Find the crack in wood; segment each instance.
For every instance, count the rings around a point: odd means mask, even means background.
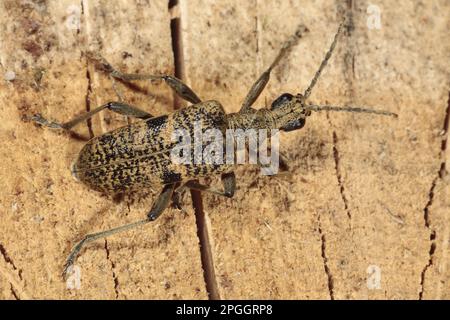
[[[202,267],[204,272],[204,276],[206,288],[210,300],[220,300],[220,296],[218,288],[214,265],[213,257],[209,238],[208,227],[206,223],[205,214],[203,207],[203,204],[201,196],[201,192],[195,190],[191,190],[191,194],[196,218],[197,231],[197,235],[199,239]]]
[[[426,228],[430,231],[430,247],[428,253],[429,258],[427,263],[424,267],[421,273],[421,279],[420,284],[421,288],[419,294],[419,300],[423,299],[425,289],[424,285],[425,285],[426,274],[429,268],[433,265],[434,259],[434,254],[436,250],[436,230],[432,226],[430,216],[430,208],[433,203],[435,193],[435,189],[438,181],[444,179],[447,173],[446,168],[446,164],[445,153],[447,149],[448,136],[448,132],[450,119],[450,91],[449,95],[446,111],[444,118],[443,128],[442,132],[443,137],[440,148],[441,162],[437,176],[433,179],[428,196],[428,201],[424,208],[424,224]]]
[[[355,61],[354,46],[352,37],[354,29],[354,12],[355,0],[346,0],[344,5],[341,1],[337,2],[337,9],[341,16],[345,17],[346,21],[346,29],[347,39],[346,52],[344,56],[344,65],[345,67],[344,72],[345,80],[350,94],[350,101],[352,101],[354,96],[353,82],[355,74]],[[335,169],[340,191],[340,193],[348,218],[351,219],[352,215],[348,204],[348,200],[345,194],[345,189],[342,177],[342,173],[340,167],[340,160],[339,151],[337,146],[338,142],[337,134],[333,130],[333,154],[335,165]],[[326,114],[331,127],[331,121],[327,112]]]
[[[93,81],[89,67],[89,60],[86,56],[86,72],[87,84],[85,98],[85,108],[86,112],[90,112],[92,108],[91,104],[92,86]],[[110,262],[112,271],[112,277],[114,282],[115,298],[118,299],[119,295],[118,287],[119,285],[118,279],[115,272],[115,266],[114,262],[110,259],[110,251],[108,247],[107,239],[105,239],[105,243],[104,247],[106,252],[106,259]],[[92,118],[87,118],[86,123],[89,134],[90,140],[95,136],[92,123]],[[85,7],[84,0],[81,0],[80,3],[81,11],[81,15],[84,16],[87,9]],[[88,20],[84,19],[86,25],[83,29],[87,37],[90,29],[87,26]],[[82,31],[78,28],[77,33],[79,33]]]
[[[12,266],[13,270],[16,271],[18,276],[21,281],[23,280],[21,272],[21,270],[18,270],[12,259],[8,254],[4,246],[0,243],[0,252],[2,255],[6,263],[7,263]],[[12,282],[10,281],[7,282],[10,284],[10,289],[11,293],[16,300],[21,300],[19,296],[14,289],[14,286]]]
[[[447,173],[446,166],[446,161],[445,156],[448,144],[448,135],[450,119],[450,91],[449,94],[448,101],[447,105],[446,112],[444,119],[444,123],[442,133],[443,137],[441,144],[441,150],[442,160],[440,169],[439,174],[439,179],[443,179]]]
[[[86,77],[88,81],[87,88],[85,96],[85,108],[87,112],[91,111],[90,94],[91,96],[92,90],[92,81],[89,69],[88,61],[86,64]],[[92,126],[92,119],[88,118],[86,121],[87,126],[90,138],[92,139],[94,136],[94,132]]]
[[[92,93],[92,78],[89,69],[89,61],[87,57],[86,58],[86,70],[87,86],[85,96],[85,108],[86,112],[92,111],[91,110],[91,101],[90,97]],[[87,128],[89,133],[89,137],[92,138],[94,137],[94,132],[92,126],[92,119],[88,118],[86,121]],[[81,16],[85,16],[85,7],[84,0],[80,0],[80,8]],[[81,34],[81,24],[80,22],[78,30],[77,28],[77,34]],[[83,28],[83,32],[87,35],[88,31],[88,27],[84,27],[86,28]],[[87,23],[87,19],[84,19],[85,23]]]
[[[345,14],[347,23],[346,24],[346,29],[348,37],[347,38],[347,51],[344,57],[346,65],[346,71],[351,70],[351,72],[346,72],[347,76],[347,82],[350,88],[351,98],[353,98],[354,92],[353,85],[353,81],[355,77],[355,63],[354,42],[353,33],[355,29],[354,22],[354,9],[356,5],[356,0],[346,0],[346,7]]]
[[[10,282],[10,287],[11,293],[15,299],[16,300],[21,300],[15,291],[13,286]]]
[[[338,182],[340,190],[340,194],[343,201],[345,210],[349,219],[353,218],[352,217],[351,212],[350,212],[347,199],[345,195],[345,189],[344,184],[342,180],[342,176],[340,168],[340,161],[339,152],[337,148],[338,138],[337,140],[337,135],[335,131],[333,131],[333,155],[335,163],[335,169]]]
[[[18,271],[18,275],[20,279],[21,281],[22,279],[21,271],[17,269],[17,268],[14,263],[12,259],[8,254],[4,246],[0,243],[0,252],[2,255],[5,261],[12,266],[15,271]]]
[[[326,274],[327,278],[327,284],[330,297],[331,300],[334,300],[334,282],[332,274],[328,265],[328,259],[326,253],[326,240],[325,235],[322,230],[320,218],[320,214],[317,215],[318,227],[318,231],[320,236],[321,242],[321,255],[323,262],[324,270]]]
[[[429,192],[428,201],[424,209],[424,222],[425,226],[430,232],[430,246],[428,254],[429,257],[427,263],[424,267],[421,273],[420,285],[421,287],[419,294],[419,300],[423,299],[425,280],[427,270],[433,265],[433,257],[436,247],[435,239],[436,237],[436,232],[431,227],[429,209],[433,202],[434,196],[434,191],[437,183],[438,177],[436,177],[433,181]]]
[[[208,227],[205,220],[205,213],[203,207],[201,191],[191,190],[192,201],[195,214],[197,234],[199,241],[199,246],[204,279],[207,293],[210,300],[216,300],[220,299],[213,259],[209,237]],[[170,25],[172,41],[172,47],[174,59],[175,76],[184,81],[186,80],[185,71],[183,46],[181,34],[181,22],[182,8],[178,7],[178,14],[170,20]],[[184,107],[184,102],[174,93],[174,109],[178,109]],[[174,8],[179,5],[178,0],[169,0],[168,6],[169,12],[174,11]]]
[[[104,243],[105,243],[104,247],[106,252],[106,257],[109,262],[110,262],[111,266],[112,275],[114,283],[115,297],[117,300],[119,296],[119,292],[118,289],[119,283],[118,278],[115,272],[115,264],[110,258],[110,253],[107,240],[106,238]]]

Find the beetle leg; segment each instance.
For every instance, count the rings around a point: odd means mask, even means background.
[[[77,243],[70,253],[65,264],[63,272],[63,278],[70,270],[75,261],[75,260],[83,246],[89,243],[98,239],[107,237],[114,234],[132,229],[153,221],[168,207],[175,185],[166,185],[156,200],[153,204],[151,209],[147,215],[146,219],[114,228],[109,230],[99,232],[86,235],[82,240]]]
[[[222,174],[221,179],[224,187],[224,191],[218,190],[205,185],[201,184],[194,180],[189,180],[191,181],[186,182],[185,186],[188,188],[195,190],[208,192],[223,196],[230,198],[234,195],[236,187],[236,181],[234,172],[230,172],[232,173],[228,173]]]
[[[168,75],[164,75],[159,77],[166,82],[165,83],[169,85],[173,91],[177,93],[177,95],[184,99],[185,100],[194,104],[200,103],[202,101],[201,100],[190,87],[185,84],[179,79],[173,76]]]
[[[172,200],[172,207],[176,209],[181,211],[184,215],[184,216],[188,216],[188,213],[184,208],[182,204],[182,194],[186,188],[185,184],[180,186],[176,187],[173,193]]]
[[[179,96],[185,100],[194,104],[200,103],[201,100],[190,87],[174,76],[166,75],[135,74],[125,73],[119,71],[112,67],[110,63],[104,58],[100,55],[92,52],[88,52],[88,58],[96,62],[98,67],[104,71],[114,78],[119,79],[124,81],[143,80],[148,80],[153,81],[158,80],[162,80]]]
[[[153,117],[153,115],[134,106],[125,103],[119,102],[111,102],[107,103],[107,108],[112,111],[118,113],[122,115],[133,117],[141,119],[148,119]]]
[[[151,114],[141,110],[139,108],[120,102],[109,102],[92,110],[81,115],[76,117],[70,121],[63,123],[61,123],[50,121],[44,118],[39,114],[34,115],[29,119],[41,125],[55,129],[60,129],[69,130],[78,124],[90,118],[97,113],[105,109],[108,109],[112,111],[123,115],[137,117],[135,118],[145,119],[153,117]]]
[[[229,172],[231,173],[226,173],[222,174],[221,179],[224,186],[224,190],[225,196],[229,197],[229,198],[233,197],[236,189],[236,180],[234,172]]]
[[[132,74],[122,73],[118,71],[114,71],[111,73],[111,77],[125,81],[138,80],[162,80],[180,97],[185,100],[194,104],[200,103],[202,101],[189,86],[184,83],[179,79],[173,76],[167,75],[160,75],[160,76],[144,74]]]
[[[179,210],[184,211],[186,211],[182,208],[181,201],[182,193],[184,192],[187,187],[186,187],[185,183],[181,183],[183,184],[177,184],[173,192],[172,201],[172,206]]]
[[[170,184],[172,185],[164,185],[163,189],[158,197],[154,203],[151,209],[147,215],[148,219],[152,221],[156,220],[161,214],[169,205],[172,198],[173,192],[175,188],[175,184]]]
[[[240,113],[244,113],[248,111],[264,89],[270,78],[270,75],[272,70],[286,54],[292,46],[296,44],[297,40],[302,37],[304,33],[309,30],[302,24],[297,27],[295,34],[290,37],[283,45],[278,54],[268,69],[265,70],[252,86],[250,90],[245,98],[240,110]]]
[[[80,241],[74,246],[67,259],[63,271],[63,277],[66,277],[66,275],[71,269],[79,253],[83,246],[89,243],[98,239],[106,237],[113,234],[132,229],[152,221],[147,218],[147,219],[142,220],[105,231],[89,234],[87,235]]]

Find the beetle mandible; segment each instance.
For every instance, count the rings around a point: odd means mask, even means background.
[[[170,114],[156,117],[149,113],[122,102],[109,102],[101,106],[64,123],[49,121],[38,114],[31,117],[34,122],[55,129],[69,130],[76,125],[90,118],[95,114],[105,109],[142,120],[93,138],[83,147],[71,168],[73,176],[91,188],[107,193],[115,193],[138,188],[146,188],[161,186],[160,194],[154,202],[145,219],[105,231],[89,234],[76,244],[69,255],[63,271],[63,276],[70,269],[83,245],[95,240],[154,221],[169,205],[173,196],[185,188],[211,192],[228,197],[234,196],[236,182],[232,165],[203,163],[180,164],[171,162],[170,153],[174,146],[174,141],[170,138],[175,130],[184,129],[193,134],[193,120],[201,121],[203,125],[202,129],[218,129],[223,133],[228,129],[278,129],[284,131],[301,130],[312,111],[334,111],[361,112],[381,115],[398,116],[393,112],[356,107],[346,107],[310,104],[306,103],[320,75],[331,57],[344,26],[345,20],[339,26],[331,45],[308,87],[303,94],[283,94],[272,103],[271,108],[255,109],[251,107],[268,83],[271,72],[289,50],[308,30],[304,25],[299,25],[295,33],[283,45],[273,62],[261,75],[253,85],[246,96],[239,112],[227,114],[221,104],[216,101],[202,101],[191,88],[175,77],[168,75],[128,74],[115,70],[100,54],[88,53],[89,59],[94,60],[99,68],[106,72],[113,78],[124,81],[141,80],[163,80],[178,96],[193,104]],[[216,190],[196,182],[197,178],[221,173],[223,191]]]

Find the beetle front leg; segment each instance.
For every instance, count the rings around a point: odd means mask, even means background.
[[[89,59],[97,62],[97,66],[104,71],[114,78],[119,79],[124,81],[143,80],[148,80],[153,81],[158,80],[162,80],[179,96],[183,99],[194,104],[200,103],[201,100],[190,87],[174,76],[166,75],[135,74],[128,73],[124,73],[117,70],[103,57],[97,53],[89,52],[87,55]]]
[[[244,100],[244,101],[239,112],[243,113],[247,112],[259,96],[264,89],[270,79],[270,75],[272,70],[281,60],[286,54],[292,46],[296,44],[297,40],[302,37],[304,33],[309,30],[302,24],[297,27],[295,34],[290,37],[283,45],[278,54],[272,63],[261,75],[252,86]]]
[[[153,221],[160,216],[163,211],[168,207],[175,185],[165,185],[160,194],[156,200],[153,204],[151,209],[147,215],[146,219],[135,222],[118,227],[108,230],[99,232],[86,235],[82,240],[77,243],[70,253],[68,257],[65,265],[63,271],[63,278],[69,272],[75,261],[82,247],[89,243],[98,239],[106,237],[117,233],[126,231],[135,228]]]
[[[120,102],[109,102],[105,104],[81,115],[76,117],[70,121],[64,123],[60,123],[47,120],[39,114],[34,115],[29,119],[41,125],[54,129],[60,129],[69,130],[78,124],[87,120],[99,112],[105,109],[108,109],[119,114],[138,118],[143,119],[147,119],[153,117],[150,113],[143,111],[136,107]]]

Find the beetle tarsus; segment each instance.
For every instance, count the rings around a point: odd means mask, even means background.
[[[28,118],[32,121],[40,125],[54,129],[64,129],[63,125],[59,123],[47,120],[39,114],[36,114]]]

